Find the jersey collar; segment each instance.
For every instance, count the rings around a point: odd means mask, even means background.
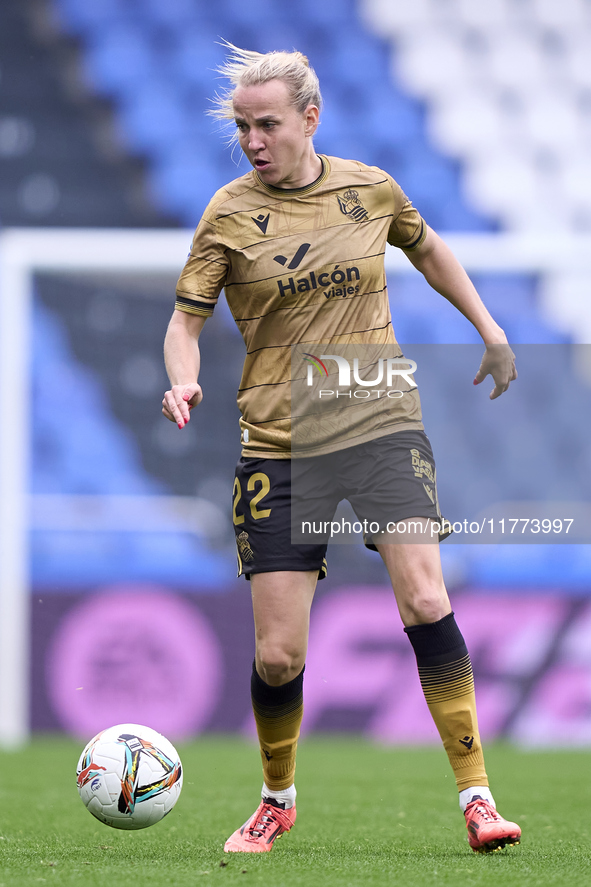
[[[256,170],[254,172],[259,184],[268,192],[276,196],[302,196],[307,194],[315,189],[326,181],[330,172],[330,165],[327,157],[318,153],[318,156],[321,161],[322,170],[318,178],[308,185],[300,188],[291,188],[293,189],[280,188],[264,183],[260,178]]]

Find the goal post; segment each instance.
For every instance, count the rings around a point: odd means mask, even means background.
[[[31,436],[30,370],[31,362],[31,324],[34,277],[38,272],[101,272],[178,274],[184,263],[193,232],[185,229],[98,229],[22,228],[0,230],[0,746],[11,749],[22,745],[29,735],[29,636],[30,626],[29,525],[29,455]],[[542,312],[564,332],[570,331],[575,341],[591,341],[591,302],[588,297],[591,280],[591,237],[585,235],[495,234],[455,234],[444,234],[444,238],[469,273],[504,272],[539,274],[542,278]],[[413,272],[401,250],[387,249],[386,268],[389,273]],[[561,280],[566,282],[562,298]],[[587,299],[577,297],[586,291]]]

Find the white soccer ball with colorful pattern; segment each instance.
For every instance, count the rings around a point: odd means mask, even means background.
[[[181,761],[173,745],[161,734],[150,728],[133,724],[121,724],[102,731],[89,742],[82,753],[77,766],[77,783],[79,794],[85,806],[98,820],[114,828],[132,830],[145,828],[158,822],[172,810],[180,795],[183,778]]]

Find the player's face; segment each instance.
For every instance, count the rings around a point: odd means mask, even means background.
[[[235,90],[233,104],[240,146],[264,183],[282,188],[297,188],[311,184],[321,173],[321,163],[314,151],[312,137],[318,125],[318,108],[311,105],[302,113],[291,104],[287,86],[283,81],[273,80],[263,84],[239,87]]]

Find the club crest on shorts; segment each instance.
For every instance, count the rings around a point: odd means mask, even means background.
[[[240,556],[243,562],[250,562],[254,557],[254,552],[248,540],[248,534],[246,531],[242,531],[236,538],[237,545]]]
[[[367,210],[364,207],[360,199],[357,191],[353,189],[349,189],[342,195],[336,195],[341,212],[347,216],[349,216],[355,221],[360,222],[369,218]]]

